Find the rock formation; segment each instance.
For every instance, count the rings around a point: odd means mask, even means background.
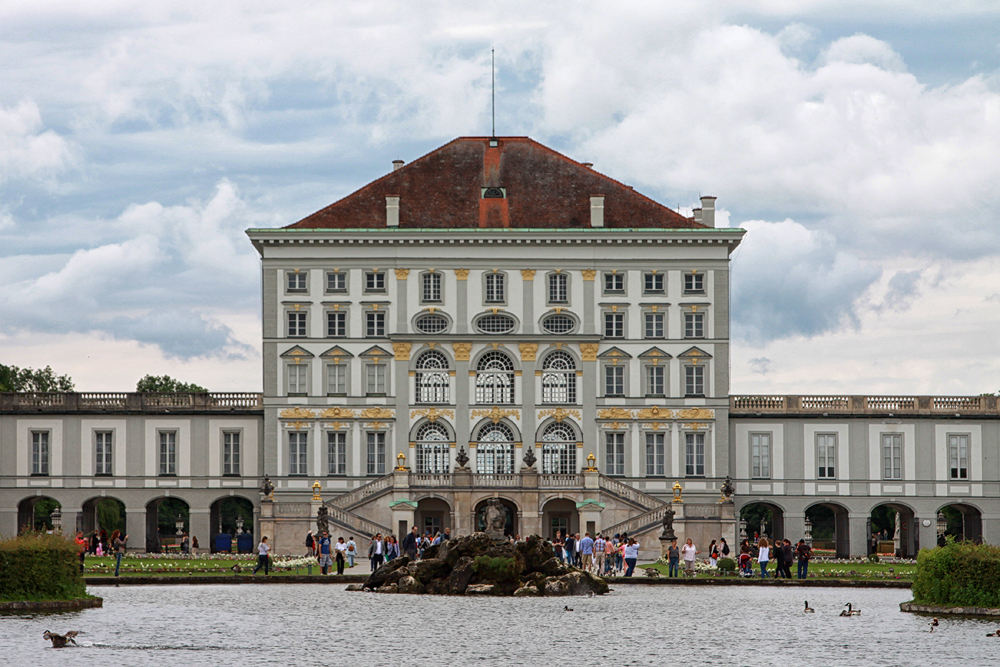
[[[485,533],[476,534],[451,540],[426,550],[423,559],[412,562],[405,556],[387,563],[371,574],[362,589],[384,593],[515,596],[519,597],[603,594],[609,591],[607,583],[594,575],[563,563],[555,557],[552,544],[536,535],[518,544],[498,543]]]

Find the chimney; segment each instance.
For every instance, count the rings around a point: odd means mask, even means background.
[[[604,195],[593,195],[590,197],[591,223],[591,227],[598,228],[604,227]]]
[[[582,167],[583,166],[587,168],[592,169],[593,167],[593,163],[585,162],[582,163]]]
[[[700,224],[702,221],[702,208],[694,208],[693,211],[693,218],[695,222]]]
[[[701,221],[705,226],[713,228],[715,227],[715,202],[717,198],[713,196],[701,196],[702,210]]]
[[[392,161],[393,167],[393,171],[396,171],[400,169],[405,165],[404,161],[400,159],[397,159]]]
[[[386,195],[386,223],[387,227],[399,227],[399,208],[400,196],[396,195]]]

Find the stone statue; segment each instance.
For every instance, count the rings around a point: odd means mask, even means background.
[[[735,491],[735,489],[732,483],[731,477],[727,475],[727,476],[722,486],[722,494],[725,500],[730,500]]]
[[[484,512],[484,531],[495,540],[503,540],[507,516],[507,511],[499,499],[495,498],[490,498],[487,502]]]
[[[529,448],[525,453],[523,458],[523,462],[526,467],[532,467],[535,463],[537,459],[536,459],[533,448]]]
[[[261,492],[266,498],[270,498],[274,490],[274,486],[266,474],[261,488]]]
[[[893,538],[897,540],[900,538],[901,526],[900,514],[897,510],[896,514],[895,519]]]
[[[322,535],[324,531],[329,531],[329,509],[324,505],[319,508],[317,512],[317,516],[316,520],[318,535]]]
[[[660,539],[670,541],[671,541],[677,538],[672,526],[676,512],[668,505],[662,520],[663,530]]]
[[[460,468],[465,468],[469,462],[469,458],[465,451],[464,446],[461,446],[456,457],[456,461]]]

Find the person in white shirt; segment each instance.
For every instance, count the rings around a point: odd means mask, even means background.
[[[269,575],[269,555],[270,547],[268,544],[268,536],[263,536],[258,546],[258,562],[255,568],[253,569],[252,574],[256,574],[260,569],[264,568],[265,575]]]
[[[759,551],[758,558],[758,562],[760,566],[761,574],[761,578],[768,578],[767,567],[769,559],[769,544],[766,538],[761,537],[758,544]]]
[[[336,556],[337,575],[344,575],[345,559],[345,554],[348,547],[342,536],[340,536],[336,545],[335,544]]]
[[[352,536],[351,535],[346,543],[346,548],[347,568],[353,568],[355,564],[354,560],[357,554],[357,548]]]
[[[691,538],[687,538],[686,542],[681,548],[681,554],[684,565],[685,572],[690,576],[694,575],[696,555],[699,553]]]
[[[633,538],[629,538],[628,542],[625,546],[624,557],[625,563],[628,565],[624,577],[631,577],[638,559],[639,545]]]

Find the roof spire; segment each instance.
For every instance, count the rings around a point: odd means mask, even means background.
[[[495,49],[491,49],[491,96],[492,118],[492,130],[491,137],[496,138],[495,125]]]

